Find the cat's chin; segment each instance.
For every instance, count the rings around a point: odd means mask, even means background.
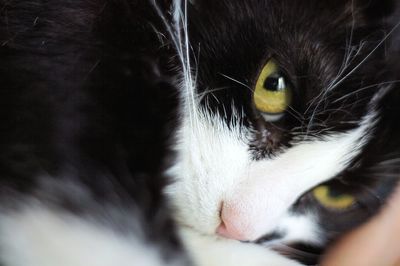
[[[241,266],[245,265],[264,266],[296,266],[303,265],[298,262],[285,257],[274,251],[268,248],[263,246],[220,237],[216,235],[210,235],[202,234],[188,227],[180,227],[180,234],[188,251],[194,260],[196,266],[218,266],[222,265],[227,266]]]

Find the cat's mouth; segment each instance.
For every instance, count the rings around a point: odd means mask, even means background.
[[[259,244],[269,243],[273,243],[273,242],[283,238],[284,237],[282,233],[278,232],[274,232],[265,235],[253,242]]]
[[[301,242],[296,242],[285,244],[278,241],[269,242],[263,243],[263,245],[275,251],[284,256],[295,260],[300,262],[305,265],[317,265],[323,253],[323,248],[303,243]]]
[[[303,243],[304,242],[294,242],[286,243],[282,241],[285,237],[285,234],[281,232],[275,231],[267,234],[254,241],[246,241],[238,239],[242,242],[247,243],[253,243],[264,246],[269,249],[273,250],[282,255],[289,258],[300,262],[305,265],[317,265],[319,261],[323,251],[321,247]],[[233,238],[224,234],[226,229],[223,220],[217,230],[217,234],[223,237]]]
[[[251,242],[257,244],[264,246],[269,249],[273,250],[284,256],[295,260],[300,262],[305,265],[317,265],[323,252],[323,248],[317,245],[306,244],[300,241],[294,241],[288,242],[284,241],[286,234],[281,231],[275,231],[265,235],[254,241]]]

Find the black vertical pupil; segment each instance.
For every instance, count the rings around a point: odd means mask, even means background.
[[[282,75],[278,74],[274,74],[272,75],[271,75],[265,80],[263,85],[265,89],[273,91],[277,91],[283,88],[279,88],[279,80],[283,78]]]

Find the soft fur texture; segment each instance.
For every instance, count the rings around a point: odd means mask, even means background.
[[[255,265],[284,266],[316,263],[324,249],[340,235],[360,224],[376,213],[397,182],[400,169],[400,128],[398,124],[400,110],[398,18],[395,1],[331,0],[217,0],[174,1],[136,0],[0,0],[0,108],[0,264],[5,266],[88,265],[98,266],[119,265]],[[272,57],[293,87],[293,102],[278,121],[269,121],[268,116],[256,110],[252,98],[255,83],[261,68]],[[346,210],[332,210],[318,203],[310,191],[321,184],[327,184],[336,194],[352,194],[357,202]],[[221,225],[229,232],[230,239],[216,235]]]
[[[191,67],[183,67],[183,79],[191,75],[196,82],[195,87],[189,79],[181,90],[194,89],[191,94],[185,93],[181,110],[182,120],[178,133],[177,162],[172,171],[175,181],[168,189],[175,203],[179,222],[211,235],[222,219],[229,220],[228,228],[239,240],[249,240],[275,247],[289,253],[305,262],[311,263],[319,256],[317,251],[339,235],[364,221],[376,211],[390,192],[398,178],[399,164],[399,146],[398,107],[399,93],[396,75],[389,60],[397,54],[387,46],[397,47],[397,43],[393,38],[399,22],[389,23],[383,19],[394,3],[377,3],[358,1],[306,1],[286,3],[286,1],[211,1],[203,0],[187,6],[181,21],[190,20],[180,26],[189,32],[190,47],[183,45],[192,57],[181,59],[191,63]],[[266,121],[254,107],[252,100],[252,90],[260,70],[267,60],[272,57],[277,60],[295,88],[293,103],[283,118],[273,123]],[[337,193],[349,193],[357,199],[357,204],[349,209],[342,211],[328,209],[317,203],[309,190],[323,182]]]

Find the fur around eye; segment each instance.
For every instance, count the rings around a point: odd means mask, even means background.
[[[278,66],[274,60],[269,60],[262,70],[257,80],[253,96],[253,99],[256,109],[266,115],[263,117],[270,121],[279,119],[286,110],[290,103],[291,99],[291,90],[289,85],[286,79],[280,72]]]
[[[334,195],[329,187],[330,186],[322,185],[313,189],[312,194],[315,199],[323,206],[329,209],[338,210],[344,210],[348,208],[354,204],[355,203],[355,199],[352,195],[344,194]]]

